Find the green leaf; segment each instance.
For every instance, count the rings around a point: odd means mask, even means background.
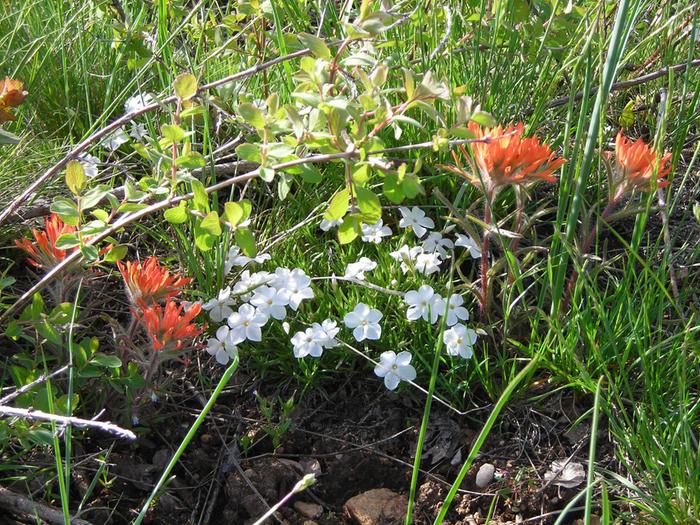
[[[193,107],[185,109],[180,113],[180,118],[183,119],[191,117],[196,116],[202,115],[206,113],[206,109],[202,106],[193,106]]]
[[[254,237],[250,229],[246,228],[240,228],[236,230],[235,237],[236,243],[241,249],[244,254],[249,257],[255,257],[257,253],[257,249]]]
[[[183,73],[177,77],[173,83],[174,92],[181,101],[185,101],[191,99],[196,95],[198,87],[197,84],[197,80],[195,76],[189,73]]]
[[[261,156],[260,146],[256,144],[249,143],[245,143],[236,147],[235,150],[238,156],[242,160],[246,160],[252,162],[260,163],[262,159]]]
[[[395,173],[387,173],[384,178],[383,191],[383,195],[390,201],[395,204],[400,204],[406,197],[401,184],[399,180],[399,176]]]
[[[226,202],[224,214],[225,218],[230,225],[235,228],[238,224],[244,220],[245,211],[243,207],[240,203],[236,202]]]
[[[164,212],[164,216],[167,221],[172,224],[180,224],[185,223],[188,219],[188,211],[186,206],[183,201],[179,206],[169,209]]]
[[[348,244],[360,235],[361,231],[360,223],[356,217],[346,217],[343,222],[338,227],[338,239],[341,244]]]
[[[497,125],[496,119],[489,113],[482,111],[477,111],[471,115],[471,121],[475,122],[483,127],[493,127]]]
[[[221,225],[217,211],[212,211],[204,217],[201,222],[200,228],[210,234],[217,237],[221,235],[222,231],[221,229]]]
[[[64,197],[56,197],[52,203],[50,208],[51,212],[55,213],[60,216],[64,223],[73,226],[78,226],[80,215],[76,203],[69,199]]]
[[[104,259],[105,262],[115,262],[124,258],[128,251],[128,247],[124,245],[118,245],[111,248],[108,253],[105,254]]]
[[[191,181],[191,185],[194,196],[193,201],[196,210],[205,213],[209,213],[210,209],[209,198],[204,186],[198,179],[194,179]]]
[[[122,365],[121,360],[117,356],[100,353],[96,353],[89,362],[95,364],[102,367],[109,368],[120,368]]]
[[[173,143],[177,144],[184,139],[186,135],[184,130],[176,124],[165,124],[161,126],[161,132],[162,136],[168,140],[171,144]]]
[[[104,185],[99,185],[92,188],[85,193],[81,199],[81,207],[83,211],[87,210],[97,205],[102,199],[106,197],[110,190],[108,186]]]
[[[84,188],[87,181],[82,164],[76,160],[72,160],[67,163],[65,176],[66,184],[69,190],[76,196],[80,194]]]
[[[193,151],[185,155],[179,156],[176,160],[175,165],[178,167],[189,169],[203,168],[206,164],[205,159],[201,153]]]
[[[369,189],[359,186],[354,186],[355,194],[358,206],[359,206],[360,210],[365,217],[368,223],[373,223],[378,221],[381,217],[382,210],[380,201],[377,195]]]
[[[85,259],[91,262],[98,260],[99,256],[98,250],[95,246],[91,245],[82,245],[80,250]]]
[[[7,144],[16,144],[20,141],[19,137],[13,134],[2,129],[0,129],[0,145]]]
[[[249,124],[258,130],[263,130],[265,126],[265,118],[263,112],[253,104],[247,103],[239,104],[238,110],[242,118]]]
[[[263,167],[259,168],[259,175],[262,180],[269,183],[270,182],[274,179],[275,174],[275,170],[269,167]]]
[[[346,188],[337,193],[332,199],[329,204],[329,206],[323,217],[325,219],[331,221],[337,220],[345,216],[350,206],[350,191]]]
[[[328,60],[331,58],[331,54],[330,50],[324,41],[324,40],[316,36],[303,32],[298,35],[299,40],[304,46],[309,48],[315,56],[324,60]]]
[[[618,122],[621,128],[628,128],[634,125],[635,119],[634,109],[635,101],[630,99],[621,112]]]
[[[57,248],[64,250],[73,248],[81,244],[80,243],[77,233],[67,233],[62,235],[58,237],[55,244]]]

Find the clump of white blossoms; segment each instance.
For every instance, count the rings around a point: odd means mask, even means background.
[[[383,226],[383,221],[381,218],[374,224],[370,225],[362,223],[361,228],[361,240],[364,242],[370,242],[376,244],[380,244],[384,237],[391,236],[393,231],[387,226]]]
[[[343,321],[346,327],[353,330],[353,336],[359,342],[366,340],[378,340],[381,336],[381,327],[378,323],[382,319],[383,315],[379,310],[370,308],[369,306],[363,303],[358,303],[355,307],[353,311],[346,314]]]
[[[289,294],[289,306],[292,310],[296,311],[303,300],[314,298],[314,293],[310,286],[311,284],[311,279],[303,270],[296,268],[292,270],[285,268],[277,268],[270,285],[279,290],[285,289]]]
[[[268,316],[278,320],[284,320],[287,314],[286,307],[289,303],[290,294],[289,290],[283,289],[278,289],[268,286],[261,286],[255,290],[253,296],[250,300],[250,304],[256,307],[258,311]]]
[[[240,274],[238,282],[234,285],[233,290],[235,294],[239,295],[242,301],[249,301],[255,289],[261,286],[269,284],[274,279],[274,275],[266,271],[260,271],[251,274],[249,270],[245,270]]]
[[[344,277],[349,278],[360,280],[365,280],[365,272],[372,271],[377,267],[377,263],[366,257],[362,257],[356,262],[348,264],[345,272]]]
[[[447,351],[450,355],[454,356],[458,355],[466,359],[473,357],[473,346],[476,342],[477,338],[477,333],[473,330],[461,324],[457,324],[443,333],[443,342],[445,343]]]
[[[239,307],[238,311],[231,314],[228,318],[227,322],[231,329],[229,336],[234,344],[237,344],[247,340],[259,343],[262,339],[262,333],[261,328],[268,322],[269,317],[254,307],[248,304],[244,304]]]
[[[410,364],[412,356],[409,352],[403,351],[398,354],[392,351],[386,351],[381,354],[379,363],[374,367],[374,373],[379,377],[384,379],[384,383],[387,389],[391,390],[395,390],[398,386],[401,380],[408,381],[413,381],[416,377],[416,369]]]
[[[442,259],[450,258],[450,252],[454,247],[454,243],[450,239],[443,237],[441,233],[437,232],[431,232],[423,242],[422,246],[424,253],[438,253]]]
[[[422,246],[409,247],[405,244],[397,250],[390,253],[390,256],[401,263],[401,269],[404,274],[408,272],[411,268],[420,273],[427,275],[440,271],[440,266],[442,262],[439,252],[427,253],[426,254]]]
[[[230,336],[230,328],[226,325],[219,327],[216,333],[216,338],[212,338],[208,339],[206,351],[211,355],[213,355],[218,363],[225,366],[228,362],[236,357],[238,353],[237,347]]]
[[[482,254],[481,250],[481,246],[475,241],[470,236],[462,234],[457,234],[457,239],[455,243],[455,246],[463,247],[469,250],[470,254],[472,258],[476,259],[480,258]]]
[[[317,323],[313,323],[311,327],[303,331],[297,331],[291,339],[293,347],[294,357],[299,358],[308,356],[315,357],[320,357],[324,349],[339,346],[335,338],[339,330],[337,323],[327,318],[322,324]]]
[[[127,99],[124,106],[126,113],[130,113],[142,110],[144,108],[156,102],[156,100],[152,94],[148,93],[144,93],[133,96]]]
[[[433,324],[437,321],[438,317],[443,314],[445,307],[444,299],[440,295],[435,293],[433,288],[427,285],[423,285],[417,290],[407,292],[404,298],[405,303],[408,307],[406,316],[409,321],[414,321],[421,318]]]
[[[402,207],[398,208],[403,218],[399,221],[399,226],[403,228],[411,228],[417,237],[422,238],[426,231],[435,227],[434,221],[429,216],[428,218],[423,210],[415,206],[412,208]]]
[[[235,302],[231,297],[231,287],[227,287],[219,290],[217,298],[214,298],[203,304],[202,308],[209,313],[210,318],[215,322],[221,322],[233,313],[231,306],[235,304]]]

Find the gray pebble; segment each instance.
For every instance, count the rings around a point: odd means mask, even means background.
[[[488,463],[484,463],[480,468],[476,475],[476,479],[475,482],[477,487],[482,489],[487,487],[492,480],[494,476],[495,470],[495,465]]]

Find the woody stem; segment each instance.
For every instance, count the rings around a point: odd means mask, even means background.
[[[494,189],[489,186],[485,195],[484,208],[484,221],[485,225],[483,238],[481,258],[481,290],[482,294],[481,301],[481,318],[482,322],[486,321],[488,310],[488,266],[490,238],[491,211]]]

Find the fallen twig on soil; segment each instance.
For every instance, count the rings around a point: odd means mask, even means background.
[[[121,439],[135,440],[136,436],[133,432],[111,423],[84,419],[80,418],[47,413],[39,410],[26,409],[4,406],[0,406],[0,416],[11,417],[18,417],[24,419],[53,422],[63,426],[71,425],[78,427],[83,427],[95,429],[112,434]]]
[[[69,369],[69,365],[67,365],[62,367],[48,375],[42,375],[34,381],[19,388],[13,392],[1,398],[0,399],[0,405],[6,405],[10,401],[18,397],[24,393],[52,378],[57,376]]]
[[[23,495],[10,490],[4,487],[0,487],[0,507],[1,507],[13,513],[35,516],[50,523],[60,525],[64,525],[64,516],[61,510],[51,507],[43,503],[34,501]],[[77,518],[71,518],[71,525],[92,525],[91,522]]]

